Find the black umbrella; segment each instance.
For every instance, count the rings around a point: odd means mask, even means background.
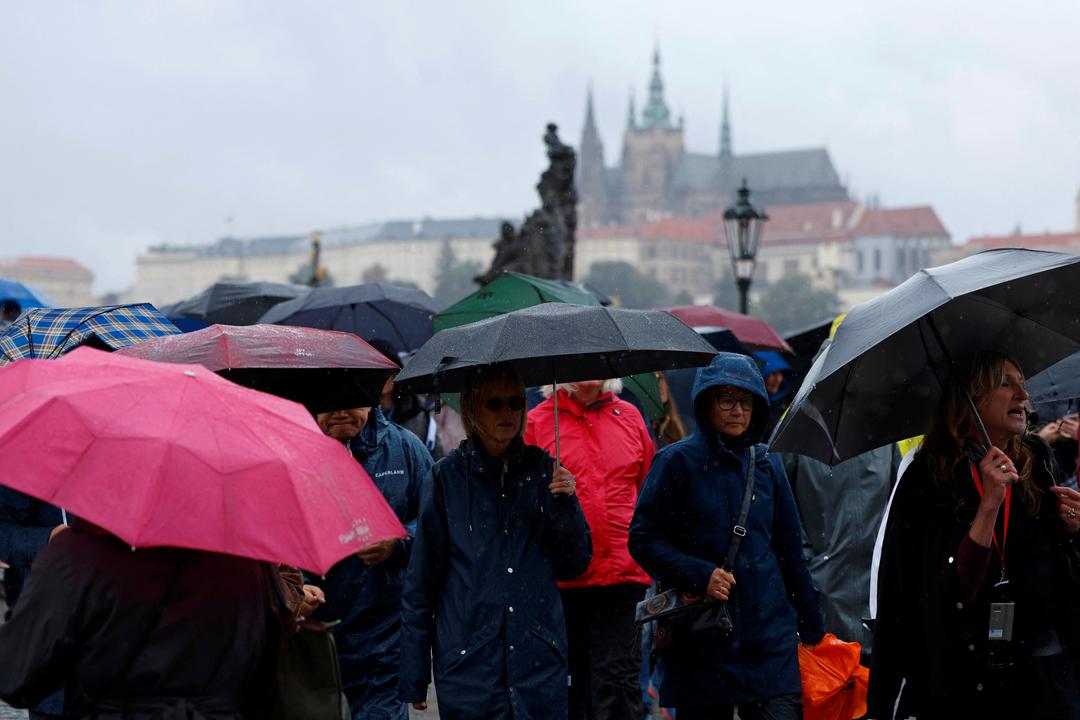
[[[439,310],[433,299],[422,290],[381,283],[368,284],[333,288],[315,288],[302,297],[279,304],[269,310],[258,322],[301,326],[350,332],[369,342],[382,340],[390,344],[396,352],[403,354],[415,350],[433,335],[433,317]]]
[[[666,312],[617,309],[561,303],[544,303],[466,325],[442,330],[420,348],[404,367],[396,380],[415,392],[461,391],[468,372],[477,366],[501,363],[512,363],[527,386],[614,377],[707,364],[716,352],[710,344],[681,321]]]
[[[1030,402],[1036,405],[1050,402],[1067,401],[1080,398],[1080,353],[1075,353],[1071,355],[1029,378],[1027,385],[1027,389],[1030,395]]]
[[[830,346],[816,359],[786,415],[772,436],[772,449],[799,453],[833,464],[885,444],[925,432],[942,387],[959,360],[977,351],[1000,351],[1016,359],[1022,371],[1030,376],[1080,349],[1080,296],[1074,290],[1080,283],[1080,256],[1019,249],[1002,249],[983,252],[941,267],[922,270],[893,290],[853,309],[840,325]]]
[[[302,286],[267,282],[232,282],[224,281],[216,283],[193,297],[170,306],[165,314],[169,317],[182,317],[202,321],[207,324],[240,325],[254,325],[272,307],[282,302],[303,296],[310,289]]]

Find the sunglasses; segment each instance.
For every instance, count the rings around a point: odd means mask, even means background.
[[[491,397],[484,401],[484,405],[490,412],[499,412],[503,409],[504,405],[515,411],[521,411],[525,406],[525,398],[522,396],[512,396],[507,398],[495,397]]]
[[[744,396],[737,396],[725,394],[716,394],[713,401],[718,405],[721,410],[728,411],[732,410],[737,403],[746,411],[751,411],[753,408],[753,397],[748,395]]]

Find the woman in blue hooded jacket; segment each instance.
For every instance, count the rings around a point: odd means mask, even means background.
[[[743,720],[802,718],[800,678],[797,651],[798,641],[815,645],[824,634],[819,600],[802,556],[800,523],[792,493],[780,460],[758,442],[768,418],[768,400],[758,367],[748,356],[721,352],[694,380],[693,399],[698,431],[658,453],[641,492],[630,530],[630,554],[666,589],[676,588],[687,593],[710,596],[728,605],[735,632],[727,641],[680,638],[658,655],[660,705],[677,708],[679,720],[731,717],[736,705]],[[752,500],[734,569],[722,568],[744,498],[751,446],[756,454]]]
[[[525,386],[509,366],[485,366],[469,376],[461,397],[462,419],[468,439],[436,464],[422,491],[416,537],[406,577],[403,596],[400,686],[403,700],[423,710],[433,663],[440,717],[446,720],[481,718],[547,719],[567,717],[567,642],[563,611],[556,580],[571,580],[586,570],[592,557],[589,529],[575,493],[575,479],[565,468],[557,467],[545,450],[522,443],[526,422]]]

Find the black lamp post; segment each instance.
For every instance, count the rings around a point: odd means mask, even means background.
[[[740,295],[740,313],[748,314],[748,296],[756,263],[756,258],[765,222],[769,218],[764,211],[754,207],[749,200],[750,191],[744,178],[741,186],[738,191],[738,198],[735,204],[724,211],[724,227],[734,275]]]

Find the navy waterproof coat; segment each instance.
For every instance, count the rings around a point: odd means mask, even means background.
[[[753,498],[733,572],[736,581],[728,603],[735,630],[731,641],[696,644],[691,640],[662,652],[658,661],[660,703],[667,707],[704,709],[760,701],[783,694],[802,693],[796,649],[798,641],[817,643],[823,634],[820,604],[801,554],[801,531],[796,506],[780,460],[757,443]],[[757,441],[767,420],[768,402],[761,377],[754,362],[741,354],[719,353],[710,366],[699,370],[693,392],[699,429],[689,437],[662,450],[656,456],[640,496],[630,530],[629,547],[634,558],[667,589],[674,588],[704,595],[711,573],[724,562],[745,491],[750,445]],[[748,430],[736,440],[723,439],[711,427],[698,399],[708,387],[731,386],[751,392],[755,406]]]
[[[407,719],[407,707],[399,700],[397,681],[399,653],[401,592],[412,540],[410,536],[400,541],[394,555],[378,565],[367,566],[355,554],[336,564],[324,578],[308,576],[306,581],[323,588],[327,601],[313,616],[319,620],[340,620],[334,631],[341,669],[342,683],[355,720]],[[373,408],[363,430],[349,442],[348,447],[367,472],[411,535],[414,531],[422,485],[429,475],[432,462],[430,454],[414,434],[388,421],[378,408]]]
[[[554,462],[544,450],[516,441],[505,459],[491,458],[468,440],[434,466],[431,482],[424,487],[417,532],[404,590],[401,675],[402,698],[409,703],[425,699],[432,657],[440,715],[445,720],[464,718],[514,718],[519,720],[567,717],[566,628],[556,580],[570,580],[586,570],[592,557],[589,530],[576,496],[552,495],[549,489]]]

